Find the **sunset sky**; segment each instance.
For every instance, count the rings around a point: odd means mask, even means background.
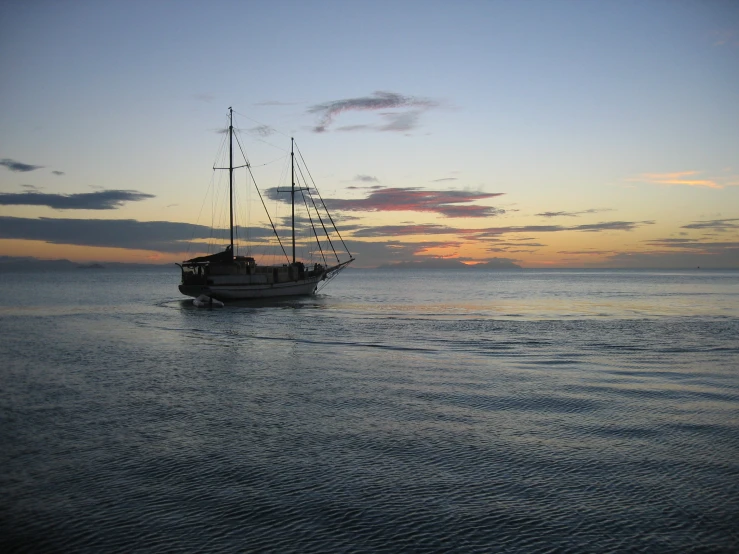
[[[0,15],[0,255],[81,261],[176,262],[195,253],[187,241],[208,236],[211,203],[204,204],[229,107],[233,107],[257,181],[264,190],[281,185],[293,135],[360,268],[441,257],[476,263],[499,257],[525,267],[739,267],[739,2],[731,1],[341,1],[285,2],[44,1],[2,2]]]

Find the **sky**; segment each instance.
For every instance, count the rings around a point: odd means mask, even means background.
[[[739,2],[718,0],[588,1],[548,0],[432,1],[146,1],[9,1],[0,8],[0,255],[105,262],[172,263],[193,256],[210,235],[214,198],[223,196],[223,179],[213,168],[231,106],[259,187],[266,191],[283,184],[292,136],[295,140],[359,267],[444,258],[475,264],[494,260],[530,268],[739,268]],[[243,193],[248,205],[242,226],[262,223],[250,193]],[[284,210],[284,204],[268,193],[268,209]]]

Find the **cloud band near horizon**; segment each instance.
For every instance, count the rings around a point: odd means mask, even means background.
[[[405,211],[434,213],[452,218],[472,218],[491,217],[505,213],[505,210],[494,207],[469,204],[471,202],[493,198],[503,195],[505,193],[487,193],[458,190],[438,190],[432,191],[411,187],[406,188],[381,188],[372,190],[365,199],[325,199],[326,203],[332,210],[345,211]],[[268,189],[269,198],[286,201],[285,197],[278,194],[276,189]]]
[[[39,218],[40,219],[0,216],[0,239],[38,241],[53,244],[143,250],[170,254],[207,252],[228,242],[226,229],[215,230],[205,225],[162,221],[144,222],[130,220]],[[355,228],[352,236],[346,237],[347,246],[361,261],[361,266],[370,267],[390,262],[439,257],[429,252],[439,248],[459,247],[466,241],[485,241],[491,244],[490,252],[521,252],[516,248],[524,247],[539,248],[542,243],[528,242],[533,238],[507,239],[519,242],[501,243],[501,236],[508,233],[537,232],[616,230],[628,231],[648,222],[605,222],[599,224],[575,226],[518,226],[477,229],[457,229],[441,225],[389,226],[374,228]],[[615,264],[614,267],[667,267],[669,261],[669,267],[739,267],[739,242],[731,240],[719,241],[667,238],[644,241],[652,249],[621,252],[616,251],[570,252],[574,254],[608,255],[601,265]],[[379,242],[360,239],[393,236],[446,235],[458,235],[448,240],[405,241],[399,238]],[[272,236],[272,231],[251,229],[250,236],[252,243],[266,243]]]
[[[73,209],[78,210],[104,210],[117,209],[127,202],[135,202],[156,197],[153,195],[131,190],[104,190],[90,193],[64,194],[50,194],[37,192],[11,193],[0,193],[0,205],[14,205],[45,206],[57,210]]]
[[[574,231],[585,232],[620,231],[631,231],[643,225],[652,225],[655,221],[641,221],[637,222],[623,221],[612,221],[571,226],[555,225],[536,225],[478,228],[458,228],[432,224],[426,225],[396,225],[358,228],[354,233],[354,237],[371,238],[378,238],[388,236],[409,236],[431,234],[439,234],[446,235],[450,234],[463,235],[473,239],[484,239],[510,233],[530,233]]]

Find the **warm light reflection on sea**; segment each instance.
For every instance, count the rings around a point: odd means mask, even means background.
[[[318,297],[233,305],[220,310],[198,310],[176,292],[177,268],[168,271],[85,271],[61,273],[0,273],[1,390],[0,395],[0,550],[5,551],[185,551],[364,552],[555,551],[732,552],[739,548],[739,272],[517,271],[491,273],[346,271]]]

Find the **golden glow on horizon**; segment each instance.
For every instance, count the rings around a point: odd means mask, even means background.
[[[0,252],[7,256],[20,257],[33,257],[50,260],[65,259],[75,262],[112,262],[157,264],[181,262],[184,254],[167,254],[144,250],[135,250],[120,248],[112,248],[54,244],[41,241],[20,240],[0,239]]]
[[[654,214],[658,223],[632,218],[622,227],[620,217],[587,216],[583,211],[555,217],[543,217],[536,208],[529,208],[528,215],[514,212],[492,218],[452,218],[413,212],[356,212],[347,218],[347,230],[341,232],[346,240],[373,246],[363,255],[361,247],[352,249],[357,258],[355,267],[374,267],[394,261],[410,261],[431,258],[458,259],[467,264],[485,263],[493,258],[505,258],[523,267],[603,267],[614,266],[637,257],[646,260],[649,255],[668,256],[679,254],[700,255],[711,253],[699,244],[681,246],[681,242],[702,242],[709,246],[703,230],[682,230],[681,226],[694,220],[678,217],[669,209]],[[111,262],[164,264],[177,262],[221,249],[228,240],[223,237],[210,252],[190,250],[177,253],[162,253],[139,249],[62,245],[41,241],[8,239],[0,240],[0,252],[7,256],[29,256],[44,259],[67,259],[77,262]],[[254,255],[260,263],[280,263],[281,259],[264,259],[270,248],[277,252],[277,246],[267,243],[252,244],[253,254],[242,246],[237,250],[240,255]],[[361,231],[376,231],[379,236],[353,237],[352,226]],[[648,175],[675,178],[690,172]],[[726,232],[730,232],[734,220],[729,217]],[[715,194],[707,190],[703,193],[695,190],[695,194]],[[732,241],[728,234],[725,240]]]

